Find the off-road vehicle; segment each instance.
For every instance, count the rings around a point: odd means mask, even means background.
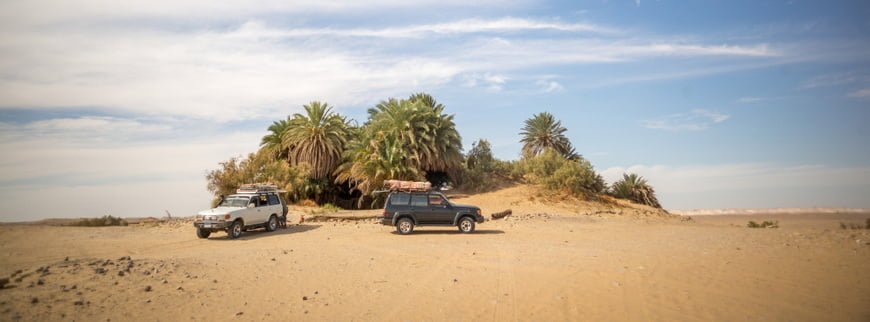
[[[476,223],[482,223],[486,220],[482,215],[480,208],[474,206],[455,204],[451,202],[442,193],[433,191],[392,191],[387,198],[383,214],[380,221],[383,225],[395,226],[398,233],[403,235],[411,233],[415,226],[456,226],[462,234],[474,232]]]
[[[279,195],[277,187],[270,185],[246,185],[238,189],[236,193],[223,198],[216,208],[199,212],[195,218],[193,225],[197,229],[196,233],[199,238],[208,238],[212,232],[226,231],[230,239],[234,239],[240,237],[243,231],[258,228],[263,228],[270,232],[276,230],[281,223],[286,223],[287,207],[285,203]]]

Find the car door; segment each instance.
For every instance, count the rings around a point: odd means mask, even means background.
[[[242,210],[240,216],[244,221],[244,225],[253,225],[258,223],[257,212],[258,196],[253,196],[249,198],[249,199],[245,209]]]
[[[431,213],[431,219],[432,223],[437,224],[452,224],[455,215],[452,208],[447,200],[443,195],[439,194],[429,194],[428,197],[430,213]]]
[[[389,205],[386,206],[386,209],[390,211],[390,216],[395,216],[397,213],[402,214],[408,214],[410,211],[410,203],[411,195],[407,193],[401,192],[397,192],[390,195],[389,201]]]
[[[251,196],[250,203],[254,206],[247,209],[245,220],[245,225],[255,225],[263,223],[262,214],[262,208],[260,204],[260,199],[259,195]]]
[[[269,197],[269,210],[268,214],[271,215],[271,214],[275,214],[279,217],[283,215],[283,211],[279,197],[275,194],[269,194],[268,199]]]
[[[428,224],[432,222],[432,215],[431,211],[428,206],[428,198],[427,194],[415,193],[411,195],[410,211],[417,219],[418,224]]]

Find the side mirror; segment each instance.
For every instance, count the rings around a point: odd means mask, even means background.
[[[247,208],[254,208],[255,206],[255,204],[253,203],[249,203],[247,206]]]

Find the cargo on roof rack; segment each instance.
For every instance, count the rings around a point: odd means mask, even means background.
[[[432,186],[431,182],[416,182],[412,181],[392,180],[384,180],[384,186],[386,190],[391,191],[425,192],[431,190]]]
[[[245,184],[241,186],[241,187],[237,189],[237,193],[247,193],[270,192],[281,192],[276,185],[267,183],[268,184]]]

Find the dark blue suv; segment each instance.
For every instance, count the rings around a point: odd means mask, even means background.
[[[436,192],[393,192],[388,195],[383,214],[380,221],[384,225],[396,226],[397,232],[404,235],[411,233],[415,226],[456,226],[463,233],[472,233],[475,229],[475,223],[483,223],[486,219],[482,216],[480,208],[474,206],[453,204],[443,194]]]

